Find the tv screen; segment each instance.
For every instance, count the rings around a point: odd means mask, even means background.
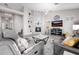
[[[52,21],[51,25],[53,26],[51,27],[62,27],[63,25],[63,24],[62,20],[58,20],[60,21]]]

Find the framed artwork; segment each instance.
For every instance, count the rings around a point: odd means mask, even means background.
[[[36,27],[35,30],[35,32],[41,32],[41,27]]]

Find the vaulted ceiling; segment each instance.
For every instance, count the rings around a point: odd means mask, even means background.
[[[39,11],[52,11],[61,10],[70,9],[74,9],[79,8],[79,3],[8,3],[9,6],[15,9],[21,10],[23,7],[28,8],[32,10]],[[1,3],[0,2],[0,4],[1,4]],[[2,5],[3,5],[3,4],[2,3]],[[5,5],[6,5],[6,4],[5,3]]]
[[[26,6],[24,7],[28,8],[32,10],[43,11],[52,11],[61,10],[70,9],[74,9],[79,8],[79,3],[26,3],[21,5]]]

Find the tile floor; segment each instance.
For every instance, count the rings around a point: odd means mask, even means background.
[[[50,35],[47,43],[44,47],[44,55],[53,55],[53,42],[52,41],[53,37],[51,36]]]

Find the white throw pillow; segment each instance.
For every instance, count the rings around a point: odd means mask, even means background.
[[[28,43],[26,39],[19,37],[17,40],[17,42],[18,46],[21,51],[21,52],[28,48]]]

